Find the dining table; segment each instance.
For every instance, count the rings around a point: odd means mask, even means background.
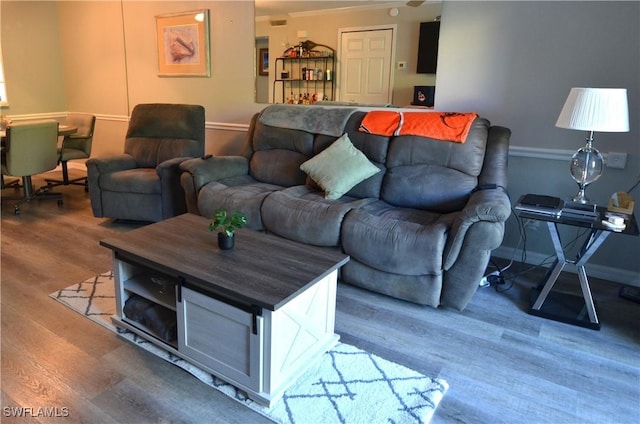
[[[78,128],[74,126],[63,124],[59,124],[58,129],[58,136],[65,136],[73,134],[77,132]],[[1,147],[3,153],[5,148],[6,134],[6,130],[2,129],[4,130],[0,130],[0,135]]]

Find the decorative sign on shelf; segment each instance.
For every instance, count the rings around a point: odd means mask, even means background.
[[[295,46],[290,47],[284,51],[282,57],[303,58],[312,58],[333,57],[335,52],[334,49],[326,45],[316,43],[310,40],[305,40],[307,41],[302,42]],[[325,50],[317,50],[316,47],[322,47],[327,49]]]

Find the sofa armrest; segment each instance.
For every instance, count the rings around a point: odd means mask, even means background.
[[[504,232],[504,224],[511,214],[511,204],[509,198],[504,190],[500,187],[491,189],[479,190],[471,195],[469,201],[462,211],[456,214],[450,230],[445,248],[443,260],[443,267],[446,271],[455,263],[462,248],[467,231],[474,224],[481,221],[495,223],[501,227],[501,232]],[[476,248],[486,250],[493,250],[499,246],[488,245],[486,246],[476,246]]]
[[[185,193],[181,185],[181,175],[182,171],[180,167],[181,163],[194,158],[190,157],[179,157],[166,160],[156,166],[156,172],[160,179],[161,184],[163,216],[175,216],[187,212]]]
[[[180,167],[182,171],[187,172],[192,180],[197,192],[203,186],[212,181],[217,181],[228,178],[245,175],[249,174],[249,164],[247,158],[240,156],[211,156],[204,158],[189,159],[181,163]]]
[[[156,171],[160,178],[162,178],[163,174],[167,172],[172,172],[177,173],[178,177],[182,171],[180,166],[183,161],[194,159],[191,157],[178,157],[176,158],[169,159],[157,165]]]
[[[481,172],[478,178],[478,183],[479,187],[484,187],[494,185],[499,186],[506,190],[507,184],[507,176],[509,147],[511,132],[509,128],[498,126],[491,126],[489,130],[485,155]]]
[[[184,191],[187,209],[188,213],[200,214],[197,203],[198,193],[203,186],[210,182],[238,176],[248,175],[249,171],[249,163],[247,158],[240,156],[222,156],[218,157],[210,156],[186,160],[180,164],[180,168],[183,172],[180,178],[181,185]]]

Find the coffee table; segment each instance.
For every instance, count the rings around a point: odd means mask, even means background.
[[[207,230],[209,219],[191,214],[185,214],[102,240],[100,244],[112,250],[117,312],[112,318],[115,325],[129,330],[176,355],[206,370],[246,392],[249,397],[263,404],[272,405],[296,379],[338,341],[339,336],[334,333],[336,288],[339,268],[350,259],[339,250],[305,245],[273,235],[245,229],[237,231],[234,250],[218,250],[216,234]],[[132,313],[131,305],[150,304],[142,313],[140,307]]]

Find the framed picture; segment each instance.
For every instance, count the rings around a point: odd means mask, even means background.
[[[263,76],[267,76],[269,73],[269,60],[268,49],[266,48],[260,48],[259,51],[259,65],[258,72],[259,70],[259,75]]]
[[[209,9],[200,10],[170,14],[156,16],[158,58],[158,76],[181,76],[210,77],[209,26]]]

